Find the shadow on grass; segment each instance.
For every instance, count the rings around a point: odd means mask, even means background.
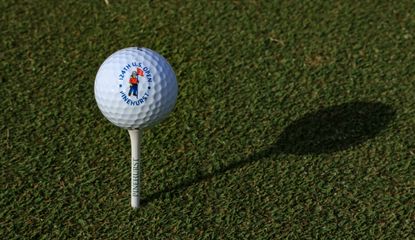
[[[285,128],[278,138],[276,142],[267,148],[251,155],[242,160],[234,162],[212,173],[198,176],[158,192],[152,194],[141,200],[143,206],[155,199],[170,195],[175,195],[193,185],[210,179],[213,177],[240,167],[246,164],[261,160],[265,158],[283,153],[300,155],[329,153],[344,150],[362,143],[374,137],[388,125],[395,117],[395,110],[389,106],[379,102],[364,102],[356,101],[321,109],[315,112],[308,113]]]

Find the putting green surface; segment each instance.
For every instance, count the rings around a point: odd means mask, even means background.
[[[108,1],[40,1],[1,1],[0,96],[0,234],[2,239],[140,239],[358,239],[415,239],[415,6],[414,1],[217,1]],[[142,143],[141,208],[134,212],[130,206],[130,145],[127,131],[114,126],[103,117],[96,105],[93,92],[95,75],[101,63],[114,51],[131,46],[142,46],[156,50],[167,58],[176,72],[180,90],[176,108],[165,122],[144,131]]]

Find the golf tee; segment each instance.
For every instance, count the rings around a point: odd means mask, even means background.
[[[140,148],[141,130],[137,129],[133,129],[135,130],[128,130],[130,136],[131,144],[131,157],[132,155],[131,162],[131,205],[134,209],[139,208],[140,194]]]

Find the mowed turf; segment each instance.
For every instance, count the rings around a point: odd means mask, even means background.
[[[1,1],[0,102],[0,163],[1,167],[0,234],[2,239],[132,239],[280,239],[415,239],[415,6],[413,1],[310,1],[114,1],[52,1]],[[130,206],[130,145],[127,131],[114,126],[103,117],[96,105],[93,90],[95,75],[101,63],[114,51],[131,46],[144,46],[158,51],[168,59],[176,72],[180,90],[176,108],[165,122],[144,131],[142,143],[142,207],[135,212]]]

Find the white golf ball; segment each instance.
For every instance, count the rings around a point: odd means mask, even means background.
[[[178,87],[175,74],[172,68],[165,58],[156,52],[146,48],[133,47],[120,50],[114,53],[105,60],[98,70],[95,81],[94,89],[96,101],[100,110],[107,119],[117,126],[127,129],[136,129],[148,127],[164,119],[174,108],[178,92]]]

